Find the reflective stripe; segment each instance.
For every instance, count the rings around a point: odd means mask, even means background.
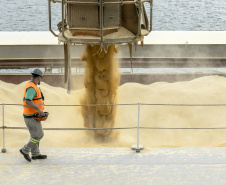
[[[30,138],[30,141],[34,143],[38,143],[39,141],[40,140],[36,140],[32,138]]]
[[[38,104],[34,104],[38,106],[44,105],[44,102]],[[23,107],[30,107],[27,105],[23,105]]]
[[[44,105],[44,102],[41,103],[35,105],[39,106]]]

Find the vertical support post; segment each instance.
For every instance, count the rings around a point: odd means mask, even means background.
[[[134,151],[135,149],[137,153],[141,152],[139,151],[143,149],[143,146],[139,144],[139,136],[140,122],[140,102],[138,102],[138,118],[137,133],[137,144],[136,145],[132,145],[132,148]]]
[[[139,139],[139,134],[140,120],[140,102],[138,102],[138,120],[137,133],[137,145],[136,152],[139,153],[140,152]]]
[[[70,94],[71,90],[71,44],[69,43],[67,43],[67,51],[68,49],[67,53],[68,65],[68,86],[67,93]]]
[[[2,121],[3,135],[3,144],[2,153],[6,153],[5,144],[5,140],[4,131],[5,127],[4,124],[4,102],[2,102]]]
[[[152,23],[153,9],[153,0],[151,0],[150,11],[150,30],[148,31],[152,31]]]
[[[68,44],[66,41],[64,44],[64,70],[65,68],[64,77],[64,83],[67,83],[68,79]]]
[[[66,38],[64,33],[65,31],[65,26],[64,28],[65,22],[65,7],[64,9],[65,5],[64,7],[65,3],[65,0],[62,0],[62,35],[65,39],[66,40],[68,39]]]
[[[48,6],[49,20],[49,30],[52,31],[52,29],[51,26],[52,28],[51,23],[51,2],[52,1],[48,0]]]
[[[58,35],[54,33],[53,29],[52,31],[52,26],[51,21],[52,23],[51,14],[51,0],[48,0],[48,6],[49,20],[49,31],[56,37],[58,37]]]
[[[138,8],[137,6],[138,10],[138,36],[141,36],[141,23],[142,9],[142,4],[141,0],[137,0],[137,4]]]
[[[103,24],[104,21],[104,17],[103,19],[104,15],[104,14],[103,10],[104,12],[103,8],[104,4],[103,5],[103,0],[100,0],[100,6],[99,4],[100,8],[100,25],[101,35],[100,33],[101,37],[101,49],[103,46],[103,29],[104,25],[103,27],[104,23]]]

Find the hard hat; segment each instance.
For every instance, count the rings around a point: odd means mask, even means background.
[[[43,76],[43,73],[40,69],[36,68],[30,73],[33,74],[40,76]]]

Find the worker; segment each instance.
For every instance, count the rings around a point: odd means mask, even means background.
[[[39,149],[39,143],[42,138],[43,138],[44,134],[41,122],[35,119],[34,115],[45,116],[44,109],[44,97],[41,91],[36,85],[40,85],[41,79],[43,76],[43,72],[39,69],[37,68],[32,71],[32,77],[30,82],[28,82],[24,89],[23,98],[23,114],[25,123],[28,129],[30,134],[30,138],[28,142],[24,147],[19,150],[20,152],[24,157],[27,161],[31,162],[31,158],[34,160],[37,159],[46,159],[48,155],[41,155]],[[30,151],[32,156],[33,157],[30,157]]]

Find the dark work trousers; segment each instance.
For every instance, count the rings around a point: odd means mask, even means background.
[[[24,153],[29,154],[31,151],[32,156],[38,156],[40,154],[39,147],[39,143],[42,138],[44,135],[44,134],[41,122],[38,121],[33,118],[24,118],[26,125],[30,133],[30,140],[28,142],[22,149]]]

